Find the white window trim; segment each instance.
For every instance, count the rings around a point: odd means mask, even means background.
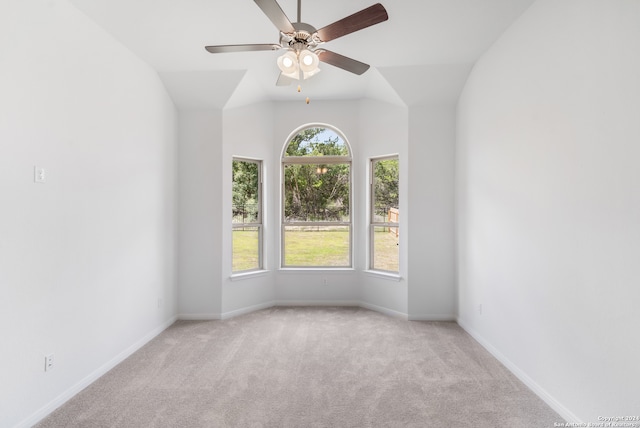
[[[270,271],[263,269],[258,270],[254,270],[240,271],[236,273],[232,273],[229,277],[231,281],[239,281],[261,276],[266,276]]]
[[[402,276],[398,273],[393,272],[389,271],[379,270],[372,270],[368,269],[363,271],[366,275],[374,277],[381,278],[386,280],[398,282],[402,280]]]

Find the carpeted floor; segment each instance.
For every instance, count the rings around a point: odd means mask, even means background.
[[[459,327],[456,323],[403,321],[361,308],[278,307],[223,321],[190,322],[179,321],[41,422],[37,427],[429,427],[550,427],[563,420]]]

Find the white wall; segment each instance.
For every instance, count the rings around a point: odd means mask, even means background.
[[[409,318],[417,320],[454,320],[456,315],[455,234],[454,196],[456,119],[455,99],[447,102],[443,101],[437,105],[419,105],[410,107],[409,122],[409,146],[407,167],[409,171],[409,196],[410,206],[408,222],[409,236],[408,255],[409,277],[408,304]]]
[[[357,157],[360,143],[358,115],[359,105],[357,101],[339,101],[331,102],[311,100],[310,104],[306,104],[302,95],[299,102],[280,102],[275,105],[275,130],[272,149],[276,159],[280,159],[284,145],[291,133],[300,126],[311,123],[322,123],[329,124],[339,129],[346,137],[353,151],[353,155]],[[275,278],[275,291],[277,301],[281,303],[308,303],[312,302],[321,303],[330,301],[343,302],[357,302],[359,297],[358,277],[355,271],[347,272],[334,272],[322,276],[326,271],[319,274],[315,271],[300,272],[290,271],[278,271]],[[354,177],[362,172],[361,165],[354,161],[352,165]],[[279,228],[280,217],[278,212],[273,220],[275,225]],[[280,262],[277,258],[274,267],[278,267]],[[275,195],[275,200],[279,200],[279,192]],[[354,240],[360,239],[354,232]],[[326,286],[322,280],[326,277],[327,281]],[[273,254],[278,258],[279,251]],[[355,210],[354,218],[359,214]]]
[[[637,332],[640,321],[640,187],[640,119],[640,3],[632,0],[538,0],[476,64],[459,103],[458,198],[459,309],[461,322],[553,404],[566,418],[596,423],[598,416],[635,415],[640,407],[640,343]]]
[[[407,251],[409,239],[407,216],[412,203],[408,192],[410,180],[409,167],[408,108],[368,99],[359,102],[359,125],[360,141],[358,153],[360,166],[360,172],[354,180],[358,190],[354,195],[358,214],[356,225],[357,239],[356,267],[361,271],[368,269],[368,227],[370,203],[369,186],[369,160],[374,157],[395,154],[399,155],[400,171],[400,219],[401,225],[399,243],[400,278],[397,279],[363,273],[359,274],[360,292],[360,300],[365,306],[392,314],[406,316],[408,312],[407,297],[408,279],[408,255]]]
[[[222,248],[221,244],[223,233],[221,226],[223,209],[222,188],[222,111],[215,109],[210,110],[182,110],[179,117],[179,220],[178,264],[179,280],[179,317],[185,319],[218,319],[222,311]]]
[[[33,0],[0,2],[0,296],[0,426],[9,427],[22,423],[30,425],[171,322],[177,311],[175,252],[176,230],[176,111],[155,72],[63,0]],[[34,164],[47,168],[47,182],[34,184]],[[44,355],[55,354],[55,369],[44,373]]]
[[[302,97],[299,102],[265,102],[242,107],[223,110],[221,123],[218,112],[182,111],[180,117],[180,315],[184,318],[228,317],[273,304],[358,304],[394,315],[409,316],[415,319],[455,319],[453,182],[455,131],[455,109],[451,100],[443,105],[411,108],[411,122],[408,108],[373,100],[317,102],[306,104]],[[279,270],[280,222],[280,157],[287,138],[296,128],[311,123],[324,123],[337,127],[345,134],[353,150],[354,208],[354,270]],[[363,273],[367,266],[368,162],[370,157],[399,153],[401,165],[401,201],[405,238],[400,240],[401,279],[395,280]],[[266,170],[265,195],[265,251],[267,274],[231,279],[231,160],[234,155],[262,159]]]
[[[219,225],[222,233],[221,249],[222,253],[222,316],[226,317],[273,304],[275,298],[274,289],[274,270],[279,266],[276,253],[279,236],[279,228],[277,224],[277,206],[279,169],[278,156],[273,152],[274,119],[273,104],[266,102],[224,111],[223,128],[223,148],[221,174],[222,186],[222,221]],[[263,186],[263,239],[265,246],[263,254],[265,273],[260,275],[249,275],[231,280],[232,252],[232,160],[234,156],[244,157],[262,160],[264,181]]]

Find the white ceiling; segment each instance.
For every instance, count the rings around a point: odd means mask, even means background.
[[[205,45],[256,43],[279,43],[279,32],[252,0],[70,0],[82,11],[158,71],[179,108],[213,107],[217,108],[230,107],[267,100],[296,100],[308,96],[313,100],[374,98],[398,104],[410,105],[428,101],[429,97],[456,99],[474,62],[534,0],[380,0],[388,12],[390,20],[326,43],[328,49],[369,64],[373,67],[360,77],[321,62],[322,72],[303,83],[303,93],[297,93],[295,86],[275,87],[279,72],[275,59],[282,53],[275,51],[211,54],[204,50]],[[302,0],[302,21],[320,28],[371,5],[375,0]],[[279,4],[292,22],[296,20],[297,0],[279,0]]]

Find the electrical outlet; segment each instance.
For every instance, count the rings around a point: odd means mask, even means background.
[[[45,356],[45,367],[44,365],[45,372],[47,372],[53,369],[54,365],[54,354],[50,354]]]
[[[34,182],[37,183],[45,183],[46,181],[46,170],[42,167],[38,166],[34,166]]]
[[[323,285],[326,286],[328,285],[328,282],[326,277],[324,278],[323,279]]]
[[[478,306],[478,311],[481,316],[483,312],[483,310],[482,303],[481,302]]]
[[[160,309],[162,308],[163,304],[163,300],[162,298],[158,298],[157,301],[157,308]]]

